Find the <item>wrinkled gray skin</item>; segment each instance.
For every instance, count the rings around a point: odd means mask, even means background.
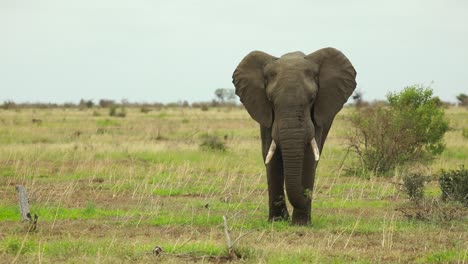
[[[286,205],[284,191],[285,186],[288,199],[293,206],[292,223],[299,225],[308,225],[311,220],[311,200],[317,164],[310,146],[313,137],[316,141],[321,153],[326,138],[335,116],[352,93],[356,86],[355,78],[356,72],[349,60],[338,50],[331,48],[324,48],[306,56],[301,52],[289,53],[277,58],[263,52],[255,51],[247,55],[240,63],[234,72],[233,79],[237,94],[251,117],[260,124],[261,134],[263,159],[265,159],[273,138],[276,143],[277,148],[271,160],[266,166],[269,195],[269,221],[288,220],[289,214]]]

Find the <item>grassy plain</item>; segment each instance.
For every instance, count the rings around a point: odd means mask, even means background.
[[[128,109],[126,118],[108,117],[108,108],[89,110],[67,109],[40,109],[0,110],[0,262],[35,263],[63,262],[82,263],[160,262],[165,263],[197,262],[202,263],[226,261],[226,244],[222,216],[227,217],[232,239],[236,240],[235,251],[243,257],[236,261],[251,263],[468,263],[468,221],[464,220],[447,223],[408,220],[395,209],[407,199],[399,190],[398,175],[388,178],[374,177],[370,179],[346,174],[346,168],[352,160],[346,153],[346,134],[350,129],[345,117],[353,110],[345,109],[336,118],[320,160],[314,194],[312,227],[295,227],[283,222],[267,223],[267,191],[266,178],[260,152],[259,128],[243,109],[211,108],[207,111],[187,108],[155,109],[148,113],[142,113],[139,108]],[[445,135],[446,151],[425,170],[434,176],[440,169],[456,169],[460,165],[468,166],[468,140],[462,136],[462,130],[468,128],[468,110],[459,108],[446,109],[452,130]],[[28,233],[26,223],[20,223],[15,188],[17,184],[25,185],[30,195],[31,212],[39,215],[37,231]],[[219,135],[228,147],[226,152],[200,150],[199,145],[205,133]],[[435,197],[441,193],[433,181],[426,191]],[[157,257],[151,253],[155,246],[161,246],[165,252]]]

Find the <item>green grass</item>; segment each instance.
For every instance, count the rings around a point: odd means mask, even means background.
[[[96,124],[99,126],[105,126],[103,127],[110,126],[120,126],[120,122],[119,122],[115,120],[107,119],[103,119],[101,120],[97,120]]]
[[[455,263],[466,260],[467,251],[466,250],[445,250],[437,252],[433,252],[422,258],[417,261],[420,263]]]
[[[460,220],[448,222],[410,220],[394,209],[406,202],[406,196],[399,191],[398,177],[368,179],[348,175],[345,170],[354,157],[346,157],[346,134],[349,129],[346,119],[352,109],[346,108],[337,116],[322,154],[313,194],[312,226],[302,227],[291,226],[289,222],[267,222],[268,202],[266,177],[260,150],[258,126],[243,109],[211,109],[169,108],[143,113],[137,108],[127,108],[126,118],[109,118],[106,109],[91,109],[83,111],[75,109],[24,109],[20,111],[0,110],[0,240],[0,263],[71,262],[92,263],[96,262],[113,263],[129,262],[138,263],[226,262],[227,249],[222,216],[227,216],[231,240],[236,240],[235,251],[242,256],[241,263],[460,263],[467,260],[468,222]],[[425,168],[433,176],[441,169],[457,169],[461,164],[467,166],[468,142],[460,132],[468,127],[468,111],[456,108],[446,110],[453,130],[445,135],[446,151]],[[39,216],[37,231],[26,233],[28,225],[20,222],[15,187],[19,183],[28,189],[31,211]],[[228,149],[224,152],[199,149],[204,134],[217,135]],[[441,195],[436,181],[426,187],[426,196],[436,198]],[[161,246],[166,252],[159,257],[150,253],[155,246]],[[42,119],[42,124],[32,123],[31,119]],[[99,111],[102,116],[95,116],[94,111]]]
[[[30,208],[32,212],[36,213],[40,217],[40,221],[46,221],[61,220],[65,219],[70,220],[78,220],[107,218],[114,217],[125,216],[129,214],[138,214],[138,211],[126,211],[119,209],[106,209],[96,208],[93,202],[88,201],[85,207],[79,208],[66,208],[59,206],[52,206],[42,207],[34,206]],[[15,221],[20,219],[18,212],[18,207],[11,205],[0,205],[0,211],[2,212],[0,216],[0,221]]]

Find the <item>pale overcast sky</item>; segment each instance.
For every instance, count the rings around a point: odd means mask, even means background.
[[[298,50],[307,53],[329,46],[339,49],[351,60],[358,73],[357,84],[367,100],[384,99],[388,91],[397,91],[410,84],[432,84],[435,94],[446,100],[455,101],[455,95],[468,92],[468,1],[462,0],[419,1],[401,0],[384,1],[366,0],[299,1],[247,0],[228,1],[214,0],[185,1],[175,0],[162,1],[126,0],[0,0],[0,103],[5,100],[37,102],[77,102],[81,98],[97,100],[103,98],[146,102],[203,101],[213,99],[215,88],[233,88],[231,81],[232,72],[243,57],[252,50],[261,50],[276,56]]]

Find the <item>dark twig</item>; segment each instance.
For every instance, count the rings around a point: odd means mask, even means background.
[[[230,237],[228,225],[226,216],[223,215],[224,228],[224,232],[226,237],[228,253],[230,258],[233,259],[237,259],[237,255],[235,253],[233,248],[233,244]]]

